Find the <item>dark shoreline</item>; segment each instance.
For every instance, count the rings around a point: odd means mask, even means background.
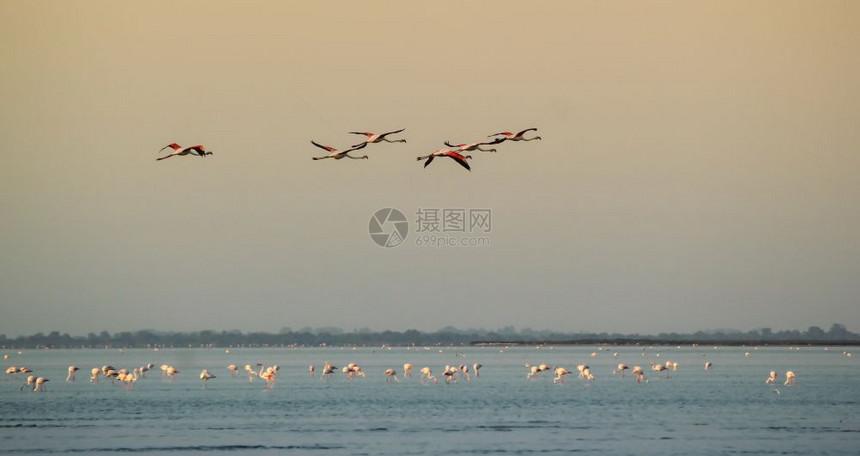
[[[526,345],[583,346],[605,345],[616,346],[669,346],[673,345],[680,346],[822,346],[860,346],[860,340],[848,340],[844,341],[828,340],[766,340],[696,340],[692,339],[684,340],[656,339],[584,339],[582,340],[560,340],[538,341],[521,340],[479,341],[470,342],[469,345],[476,346],[522,346]]]
[[[205,349],[268,348],[331,348],[354,347],[368,348],[389,347],[520,347],[547,346],[635,347],[644,348],[656,346],[666,347],[670,346],[704,348],[715,346],[746,347],[847,347],[860,346],[860,340],[835,341],[827,341],[790,340],[780,341],[742,340],[680,340],[658,339],[578,339],[576,340],[480,340],[456,343],[418,343],[414,344],[384,343],[346,343],[311,345],[307,344],[246,344],[224,345],[213,344],[185,345],[157,344],[135,345],[72,345],[50,346],[41,345],[31,346],[20,346],[10,345],[0,346],[0,350],[19,350],[26,349],[47,350],[82,349],[152,349],[156,348],[171,349],[198,348]]]

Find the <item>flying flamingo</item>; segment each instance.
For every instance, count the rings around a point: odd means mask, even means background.
[[[541,140],[541,136],[536,136],[528,139],[523,136],[526,133],[530,131],[537,131],[537,128],[529,128],[519,132],[515,134],[511,132],[507,131],[494,134],[488,136],[490,137],[502,135],[504,136],[504,140],[511,141],[524,141]]]
[[[390,140],[385,137],[392,134],[400,133],[406,128],[398,130],[384,133],[380,134],[375,134],[371,132],[348,132],[351,134],[365,135],[368,138],[361,144],[368,145],[366,144],[385,142],[394,143],[399,142],[406,143],[405,139],[394,140]],[[357,144],[352,147],[358,146]]]
[[[76,366],[69,366],[68,369],[68,374],[66,380],[68,382],[75,381],[75,372],[79,370],[80,369]]]
[[[332,159],[339,160],[343,158],[358,159],[368,159],[368,155],[360,156],[361,157],[349,155],[350,152],[366,147],[367,143],[360,144],[343,151],[339,151],[333,147],[322,145],[313,141],[310,142],[315,146],[330,152],[329,155],[316,157],[312,157],[313,160]]]
[[[479,146],[488,146],[498,144],[504,142],[506,138],[501,137],[489,142],[464,143],[460,144],[452,144],[447,141],[444,144],[449,147],[456,149],[460,152],[478,151],[489,152],[498,152],[495,148],[488,149],[484,149]]]
[[[439,149],[428,155],[417,157],[417,162],[426,159],[424,166],[425,168],[433,161],[435,157],[449,157],[468,170],[471,171],[469,164],[465,161],[472,158],[470,155],[464,156],[453,150],[443,149]]]
[[[202,145],[197,145],[189,147],[184,148],[176,143],[171,143],[161,149],[159,152],[169,148],[173,149],[173,152],[163,157],[157,158],[157,160],[161,160],[175,156],[182,156],[192,154],[204,157],[207,155],[211,155],[214,154],[210,151],[206,151]]]

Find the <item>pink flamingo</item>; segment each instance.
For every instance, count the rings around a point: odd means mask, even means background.
[[[494,134],[488,136],[490,137],[502,135],[506,141],[524,141],[541,140],[541,136],[537,136],[530,138],[525,138],[524,134],[530,131],[537,131],[537,128],[529,128],[519,132],[515,134],[511,132],[507,131]]]
[[[500,138],[496,138],[492,141],[488,142],[464,143],[460,144],[452,144],[447,141],[444,144],[449,147],[457,149],[460,152],[480,151],[487,152],[498,152],[495,148],[488,149],[484,149],[479,146],[489,146],[497,144],[504,142],[507,138],[501,137]]]
[[[175,156],[182,156],[192,154],[202,157],[214,154],[210,151],[206,151],[202,145],[197,145],[189,147],[184,148],[176,143],[171,143],[164,147],[159,152],[169,148],[173,149],[173,152],[163,157],[157,158],[157,160],[161,160],[169,158]]]
[[[424,156],[417,157],[417,161],[426,160],[424,166],[425,168],[433,161],[435,157],[449,157],[465,168],[470,171],[470,167],[466,160],[472,158],[470,155],[464,156],[453,150],[439,149],[432,153]]]
[[[406,143],[405,139],[394,140],[390,140],[386,138],[386,136],[402,132],[406,129],[405,128],[399,130],[378,134],[370,132],[348,132],[351,134],[365,135],[367,138],[362,144],[367,145],[367,144],[384,142],[395,143],[399,142]],[[352,147],[358,146],[357,144]]]
[[[344,158],[357,159],[368,159],[368,155],[360,156],[361,157],[349,155],[350,152],[366,147],[366,143],[359,144],[343,151],[339,151],[333,147],[322,145],[313,141],[310,142],[315,146],[330,152],[329,155],[316,157],[312,157],[313,160],[332,159],[339,160]]]

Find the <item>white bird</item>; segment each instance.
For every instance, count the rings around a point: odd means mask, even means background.
[[[367,144],[385,142],[394,143],[399,142],[406,143],[405,139],[394,140],[390,140],[386,138],[386,136],[402,132],[406,129],[405,128],[399,130],[378,134],[370,132],[348,132],[351,134],[365,135],[368,138],[363,142],[359,144]],[[358,146],[357,144],[352,147]]]
[[[197,145],[183,148],[183,147],[176,143],[171,143],[159,150],[159,152],[169,148],[173,149],[173,152],[163,157],[157,158],[157,160],[161,160],[175,156],[182,156],[190,154],[193,154],[201,157],[205,157],[207,155],[213,155],[212,151],[206,151],[202,145]]]
[[[470,155],[464,156],[453,150],[443,149],[439,149],[430,154],[417,157],[417,161],[426,160],[424,164],[425,169],[436,157],[449,157],[465,168],[470,171],[470,167],[466,160],[472,158]]]
[[[339,151],[333,147],[322,145],[313,141],[310,142],[315,146],[330,152],[328,155],[316,157],[312,157],[313,160],[332,159],[339,160],[343,158],[358,159],[368,159],[368,155],[360,156],[361,157],[349,155],[350,152],[366,147],[367,143],[360,144],[343,151]]]
[[[506,138],[501,137],[489,142],[464,143],[460,144],[452,144],[447,141],[444,144],[449,147],[457,149],[460,152],[478,151],[489,152],[498,152],[495,148],[488,149],[484,149],[479,146],[488,146],[498,144],[504,142]]]
[[[515,134],[511,132],[507,131],[494,134],[488,136],[490,137],[502,135],[506,141],[524,141],[541,140],[541,136],[537,136],[530,138],[525,138],[524,134],[530,131],[537,131],[537,128],[529,128],[518,132]]]

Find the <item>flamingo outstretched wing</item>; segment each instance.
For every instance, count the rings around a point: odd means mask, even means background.
[[[405,131],[405,128],[399,130],[383,133],[378,136],[381,138],[382,138],[388,135],[393,134],[399,133]]]
[[[176,143],[170,143],[159,150],[159,152],[160,152],[168,148],[173,148],[171,149],[177,150],[181,148],[181,146]]]
[[[470,167],[466,160],[466,158],[462,155],[456,152],[451,151],[444,154],[446,155],[454,160],[462,166],[468,170],[471,171]]]
[[[351,146],[351,148],[343,152],[346,153],[351,152],[353,151],[362,149],[367,146],[368,142],[364,142],[359,144]]]
[[[311,143],[315,146],[325,150],[329,152],[335,152],[338,150],[332,147],[319,144],[312,140]]]

